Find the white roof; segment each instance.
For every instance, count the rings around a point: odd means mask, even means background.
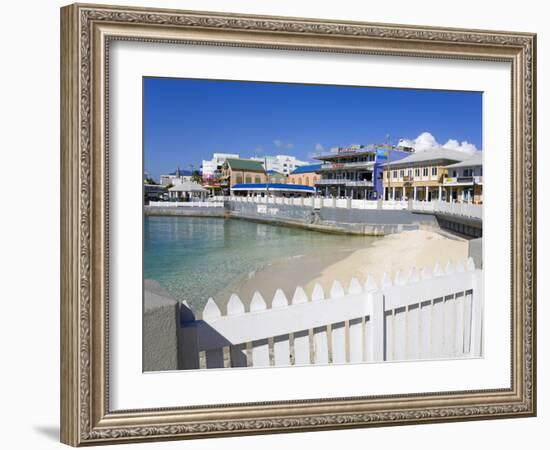
[[[481,166],[482,162],[483,156],[481,151],[479,151],[469,157],[469,158],[457,163],[452,164],[446,167],[449,168],[470,167],[477,166]]]
[[[470,157],[472,154],[444,148],[434,148],[413,153],[409,156],[389,163],[390,166],[396,166],[407,165],[413,163],[421,163],[430,161],[443,160],[458,162],[460,162]]]
[[[208,192],[208,190],[199,184],[194,182],[183,182],[181,183],[176,185],[169,189],[170,192]]]

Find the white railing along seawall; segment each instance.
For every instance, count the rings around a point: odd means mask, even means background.
[[[192,201],[188,202],[166,201],[153,201],[149,202],[149,206],[158,207],[166,207],[170,208],[185,207],[223,207],[224,205],[223,201],[217,201]]]
[[[229,200],[242,203],[279,204],[320,208],[331,208],[363,209],[372,210],[376,209],[389,210],[403,210],[410,209],[411,211],[439,213],[482,219],[483,205],[463,202],[448,202],[436,200],[432,201],[400,200],[393,200],[383,201],[343,198],[305,197],[270,197],[252,196],[248,197],[238,196],[215,196],[206,201],[174,202],[153,201],[148,204],[155,207],[224,207],[224,202]]]
[[[419,272],[413,269],[406,275],[399,273],[392,279],[385,273],[379,285],[370,275],[363,284],[354,278],[346,290],[335,280],[327,296],[318,283],[309,298],[303,289],[298,287],[289,301],[281,289],[277,290],[270,306],[259,292],[255,292],[247,312],[244,304],[235,293],[230,297],[225,316],[213,299],[209,299],[202,313],[202,319],[198,321],[185,303],[181,304],[180,316],[182,361],[186,369],[255,366],[253,367],[429,359],[481,356],[483,296],[482,271],[474,267],[473,259],[469,258],[466,263],[453,264],[449,262],[444,269],[437,263],[433,269],[424,268]]]

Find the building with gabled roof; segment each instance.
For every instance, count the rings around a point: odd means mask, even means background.
[[[262,163],[256,160],[239,158],[228,158],[223,165],[222,172],[221,184],[225,192],[229,194],[229,189],[236,184],[266,183],[267,179],[266,172]]]

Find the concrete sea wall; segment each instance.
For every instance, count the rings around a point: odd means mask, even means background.
[[[264,222],[298,226],[309,229],[328,232],[362,234],[382,235],[417,229],[421,226],[427,226],[438,228],[437,220],[432,216],[413,213],[409,211],[366,210],[337,208],[324,208],[316,209],[306,206],[279,204],[265,204],[234,202],[226,202],[231,218],[242,218]]]
[[[165,207],[150,206],[146,205],[144,208],[144,214],[147,216],[177,216],[200,217],[226,217],[226,209],[223,207]]]

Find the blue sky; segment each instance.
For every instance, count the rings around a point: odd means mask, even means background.
[[[310,160],[314,154],[332,147],[354,144],[384,143],[387,134],[394,145],[402,138],[421,146],[427,143],[460,149],[482,148],[482,94],[478,92],[460,92],[407,89],[381,88],[206,80],[153,78],[143,78],[144,170],[158,179],[159,175],[174,171],[177,166],[189,170],[191,164],[197,170],[203,159],[210,159],[213,152],[239,153],[243,157],[276,154],[291,154],[303,160]]]

